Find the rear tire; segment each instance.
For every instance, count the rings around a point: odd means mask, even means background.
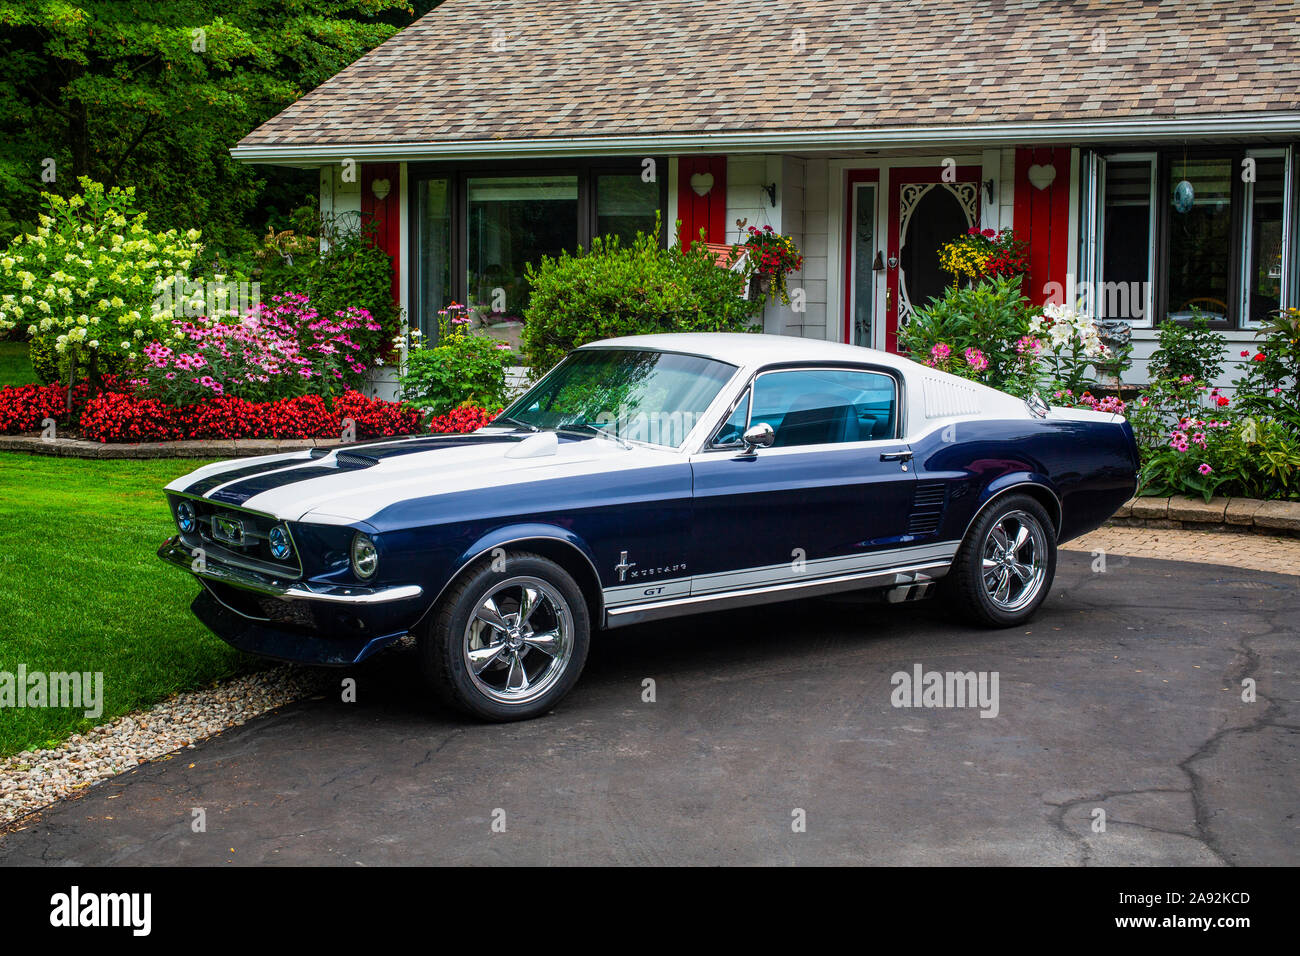
[[[590,618],[586,601],[574,578],[558,564],[537,554],[508,551],[500,561],[481,560],[455,582],[426,620],[417,644],[427,682],[440,701],[480,719],[500,722],[528,719],[548,712],[573,688],[584,666],[590,642]]]
[[[961,617],[976,625],[1000,628],[1020,625],[1031,619],[1049,593],[1054,576],[1057,558],[1054,526],[1048,513],[1037,500],[1025,494],[1011,494],[997,500],[978,517],[959,549],[947,579],[949,592]]]

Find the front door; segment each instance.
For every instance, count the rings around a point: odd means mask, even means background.
[[[884,347],[891,352],[898,352],[897,332],[915,309],[942,295],[945,288],[952,283],[953,277],[940,269],[938,254],[941,246],[963,234],[980,222],[980,166],[955,166],[950,163],[939,166],[892,168],[889,172],[889,221],[886,260],[886,285]]]

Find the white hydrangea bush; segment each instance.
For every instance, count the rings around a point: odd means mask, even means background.
[[[47,346],[76,368],[102,369],[105,356],[133,362],[146,344],[174,338],[174,307],[156,308],[160,291],[188,272],[203,250],[198,230],[157,232],[147,228],[147,214],[134,209],[134,188],[109,188],[82,176],[82,193],[66,198],[49,192],[42,195],[43,208],[36,233],[17,236],[0,257],[0,331],[24,326],[35,347]]]

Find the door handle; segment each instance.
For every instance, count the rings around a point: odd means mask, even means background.
[[[913,451],[900,451],[896,452],[889,452],[880,454],[880,459],[882,462],[895,461],[905,462],[910,461],[913,457]]]

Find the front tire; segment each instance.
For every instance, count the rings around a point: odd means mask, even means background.
[[[958,611],[964,619],[981,626],[1003,628],[1023,624],[1033,616],[1049,593],[1054,576],[1057,558],[1054,527],[1048,514],[1040,503],[1028,495],[1011,494],[996,501],[979,516],[960,547],[949,576]]]
[[[569,692],[580,676],[589,648],[591,626],[587,604],[577,583],[562,566],[535,553],[507,552],[501,560],[479,562],[455,582],[428,619],[418,641],[425,675],[436,696],[447,704],[479,718],[498,722],[528,719],[548,712]]]

